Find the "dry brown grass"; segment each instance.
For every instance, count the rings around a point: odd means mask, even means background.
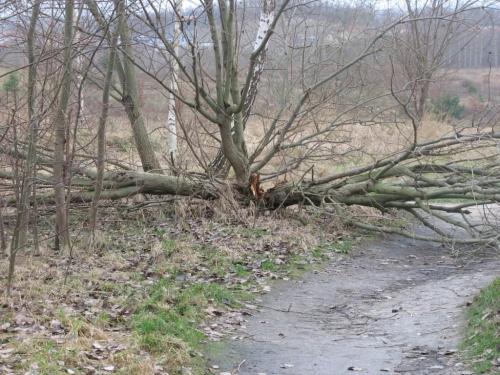
[[[370,162],[374,159],[401,150],[411,139],[411,130],[408,124],[364,126],[356,125],[339,128],[325,139],[337,141],[346,139],[345,146],[338,146],[331,156],[322,160],[316,160],[301,166],[297,172],[284,176],[289,180],[299,180],[303,173],[314,163],[317,174],[322,175],[363,163]],[[431,96],[440,96],[445,91],[458,94],[462,100],[467,105],[470,98],[466,86],[470,83],[477,87],[478,91],[486,100],[490,99],[493,104],[500,102],[500,68],[495,68],[490,73],[488,69],[464,69],[448,75],[445,83],[437,82],[431,90]],[[167,113],[166,96],[156,90],[154,81],[144,74],[140,74],[141,95],[146,125],[155,149],[163,166],[168,169],[168,162],[163,158],[167,145],[167,134],[162,130]],[[132,133],[128,118],[124,114],[120,103],[113,102],[107,131],[108,154],[110,158],[140,169],[140,160],[135,149]],[[97,132],[97,120],[100,108],[100,98],[97,87],[90,87],[86,92],[86,122],[79,131],[80,143],[87,144],[88,151],[95,152],[96,144],[95,139]],[[200,120],[187,110],[182,112],[182,122],[186,127],[188,137],[198,151],[202,149],[207,155],[202,155],[209,163],[219,145],[207,135],[195,135],[200,129]],[[250,152],[254,150],[271,121],[269,117],[252,117],[247,125],[247,145]],[[448,124],[436,122],[429,115],[423,122],[420,128],[419,140],[425,140],[442,135],[453,129]],[[306,147],[279,153],[269,164],[265,171],[272,171],[284,166],[286,160],[306,155],[307,150],[318,145],[310,144]],[[180,145],[182,167],[192,171],[202,170],[184,142],[181,138]],[[315,110],[313,114],[315,121],[325,124],[337,114],[334,110],[328,108],[324,110]],[[316,128],[313,121],[303,121],[296,130],[296,135],[290,139],[295,140],[310,133]],[[45,131],[41,144],[51,144],[51,131]],[[270,103],[256,103],[262,107],[265,114]],[[93,169],[93,162],[88,159],[81,162]],[[343,155],[350,147],[361,151]],[[217,127],[209,126],[211,130],[217,136]],[[269,181],[265,187],[271,187],[276,181]],[[183,133],[179,132],[180,138],[184,137]]]
[[[134,357],[128,358],[126,357],[122,358],[121,354],[115,361],[121,368],[127,366],[128,370],[127,374],[134,375],[153,375],[157,374],[156,368],[155,364],[153,360],[149,358],[142,359]]]

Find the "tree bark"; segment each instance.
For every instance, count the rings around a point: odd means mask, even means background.
[[[105,170],[106,148],[106,126],[108,118],[110,92],[117,52],[118,37],[120,34],[122,26],[122,18],[118,18],[118,23],[111,39],[106,72],[102,95],[102,108],[99,120],[99,126],[97,138],[98,142],[97,167],[97,174],[94,193],[90,210],[89,228],[93,233],[97,226],[97,217],[99,201],[100,199],[103,186],[103,179]],[[122,13],[124,10],[123,1],[118,1],[115,8],[118,14]]]
[[[255,59],[252,71],[248,74],[251,78],[244,105],[242,112],[235,114],[240,116],[239,122],[244,130],[251,113],[253,105],[258,93],[258,87],[264,68],[266,57],[268,43],[265,39],[271,25],[274,21],[275,17],[275,10],[276,4],[275,0],[261,0],[261,11],[258,29],[254,44],[254,53],[260,50]],[[224,148],[222,144],[210,166],[216,176],[227,176],[230,168],[230,164],[224,153]],[[231,122],[232,137],[236,134],[235,129],[236,125],[236,121]],[[237,98],[232,99],[236,103],[242,98],[237,92]],[[237,72],[238,68],[235,66],[232,71]],[[263,49],[261,45],[264,41]]]
[[[169,93],[168,100],[167,128],[169,143],[169,160],[174,168],[177,164],[178,152],[177,125],[176,112],[176,100],[174,94],[178,92],[178,87],[179,65],[175,58],[171,57],[171,77],[170,86],[171,90]],[[182,0],[176,0],[173,2],[174,18],[174,23],[173,48],[175,56],[179,56],[179,47],[181,43],[183,13]]]
[[[65,174],[65,148],[67,140],[66,136],[68,124],[68,105],[71,92],[72,80],[72,54],[73,30],[74,0],[66,0],[65,5],[65,17],[64,40],[65,53],[64,54],[64,68],[61,83],[61,88],[59,102],[55,124],[54,166],[54,194],[56,202],[56,219],[58,227],[58,233],[55,235],[58,236],[63,249],[70,247],[70,239],[68,229],[67,204],[65,191],[66,187]]]
[[[28,75],[28,113],[29,119],[28,142],[28,148],[21,194],[20,199],[19,209],[12,239],[10,253],[7,292],[7,296],[10,296],[12,280],[14,273],[16,256],[19,250],[26,246],[26,238],[22,239],[23,225],[28,222],[29,214],[29,196],[31,188],[30,181],[35,175],[36,151],[36,137],[38,121],[35,117],[36,97],[36,74],[35,41],[35,29],[39,18],[41,5],[41,0],[34,3],[28,31],[27,45],[29,66]],[[2,247],[4,246],[3,223],[3,218],[0,214],[0,220],[2,220]],[[3,210],[3,203],[0,209]]]
[[[122,103],[129,118],[132,127],[134,138],[144,171],[148,172],[153,171],[156,173],[162,173],[162,169],[153,149],[146,127],[140,104],[137,78],[135,69],[133,53],[131,43],[131,34],[127,19],[127,14],[125,10],[118,15],[122,24],[120,36],[121,38],[121,48],[123,56],[123,76],[119,75],[123,91]],[[115,0],[119,2],[124,0]]]

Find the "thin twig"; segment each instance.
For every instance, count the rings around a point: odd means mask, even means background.
[[[240,369],[244,362],[245,364],[246,360],[243,360],[238,366],[237,370],[233,371],[232,374],[233,375],[238,374],[240,373]]]

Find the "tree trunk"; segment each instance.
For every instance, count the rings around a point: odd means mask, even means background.
[[[73,28],[74,0],[66,0],[65,5],[65,18],[64,41],[65,50],[64,59],[64,69],[61,83],[61,88],[59,102],[55,124],[54,166],[54,194],[56,202],[56,219],[58,226],[58,232],[55,236],[59,236],[60,242],[63,249],[70,247],[70,241],[68,227],[67,207],[65,189],[66,185],[65,176],[65,163],[66,137],[68,122],[68,105],[71,92],[72,70],[72,56]]]
[[[491,132],[478,137],[474,134],[466,135],[460,134],[415,144],[408,150],[371,164],[316,179],[307,173],[297,182],[280,184],[262,194],[258,185],[254,189],[254,196],[236,183],[233,188],[240,193],[240,203],[244,205],[259,192],[259,200],[265,208],[273,210],[299,204],[308,205],[340,218],[347,224],[374,231],[399,234],[413,238],[413,232],[404,228],[387,226],[377,222],[362,221],[349,213],[344,207],[354,205],[376,208],[383,214],[392,209],[404,210],[435,232],[435,235],[420,236],[416,239],[455,244],[482,244],[495,245],[498,241],[498,223],[489,221],[479,225],[467,221],[468,207],[500,202],[500,168],[495,153],[490,158],[490,164],[482,167],[467,166],[460,163],[438,163],[430,161],[436,156],[447,154],[456,147],[472,146],[476,148],[496,147],[500,134]],[[187,196],[203,199],[216,199],[227,191],[226,183],[191,177],[169,176],[140,172],[110,172],[103,177],[108,188],[102,191],[101,199],[115,200],[139,194]],[[71,202],[89,202],[92,198],[92,191],[85,191],[71,196]],[[453,229],[448,232],[442,231],[432,223],[436,220],[443,221]],[[465,223],[449,215],[451,213],[463,215]],[[53,199],[47,196],[39,199],[52,204]],[[456,229],[462,230],[466,236],[456,235]],[[449,200],[447,205],[438,202],[444,199]],[[16,204],[14,200],[6,203]]]
[[[237,136],[233,136],[232,121],[226,114],[221,114],[219,117],[222,124],[220,127],[220,131],[223,151],[225,156],[231,165],[235,173],[236,178],[241,185],[248,185],[250,173],[250,163],[248,158],[242,145],[235,142]]]
[[[7,244],[6,235],[4,227],[4,215],[3,217],[4,209],[4,204],[3,200],[0,200],[0,250],[1,254],[5,254],[7,249]]]
[[[251,114],[252,108],[258,93],[258,85],[263,72],[265,63],[268,43],[265,41],[265,45],[255,59],[255,63],[253,66],[253,70],[250,75],[251,79],[243,109],[241,116],[241,123],[244,130],[246,128],[246,124]],[[258,29],[254,44],[254,52],[259,50],[264,39],[269,30],[270,26],[273,22],[275,17],[275,10],[276,4],[275,0],[261,0],[261,11]],[[222,144],[210,166],[216,176],[227,176],[230,168],[230,164],[224,153],[224,149]],[[231,127],[233,137],[235,134],[235,124],[233,120]],[[237,67],[233,70],[237,71]]]
[[[122,18],[118,18],[119,20],[111,40],[106,72],[102,95],[102,107],[97,138],[98,144],[97,167],[97,177],[96,177],[94,194],[90,210],[89,228],[93,233],[97,226],[97,214],[99,202],[103,186],[103,178],[105,169],[106,149],[106,126],[109,110],[109,105],[110,91],[116,58],[118,37],[121,31],[122,25]],[[119,1],[116,5],[117,12],[120,13],[124,12],[123,2]]]
[[[178,145],[176,113],[176,101],[173,92],[179,92],[178,91],[179,64],[175,58],[171,57],[171,76],[170,87],[172,92],[169,92],[168,99],[168,104],[167,127],[169,143],[169,162],[171,162],[173,167],[176,167],[178,156]],[[183,13],[182,0],[175,0],[173,4],[174,10],[174,24],[173,49],[176,56],[179,56],[179,48],[181,41],[181,36],[183,17]]]
[[[132,128],[136,145],[142,164],[144,172],[155,171],[155,173],[162,173],[162,169],[153,149],[146,127],[140,104],[137,78],[135,68],[133,61],[133,53],[131,43],[131,33],[128,24],[126,11],[124,9],[118,16],[122,25],[120,36],[123,56],[123,77],[119,74],[123,91],[122,103],[129,118]],[[115,0],[119,2],[123,0]]]
[[[38,121],[35,117],[36,97],[36,87],[35,42],[35,31],[40,12],[41,0],[34,4],[30,21],[28,33],[27,44],[29,68],[28,69],[28,96],[27,100],[28,106],[29,125],[28,136],[28,149],[26,161],[18,214],[11,244],[8,278],[7,296],[10,296],[12,280],[14,273],[16,256],[19,250],[26,245],[22,239],[23,224],[28,222],[29,214],[29,205],[30,183],[31,179],[35,174],[36,152],[36,137]],[[3,231],[3,221],[2,223],[2,233]],[[0,210],[4,210],[2,206]],[[2,234],[2,236],[2,242],[4,239]]]

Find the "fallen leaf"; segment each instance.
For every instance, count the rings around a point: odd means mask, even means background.
[[[9,348],[5,349],[0,349],[0,355],[10,354],[10,353],[14,352],[14,349],[12,348]]]
[[[85,356],[90,359],[93,360],[100,360],[104,359],[104,356],[97,355],[89,352],[84,352]]]
[[[34,319],[26,316],[22,314],[16,314],[18,315],[14,316],[13,321],[17,324],[15,325],[22,326],[28,324],[32,324],[34,323]]]
[[[104,347],[97,342],[95,342],[92,344],[93,348],[102,350],[103,348]]]
[[[59,320],[51,320],[49,324],[50,331],[55,334],[62,334],[64,331],[64,327]]]

